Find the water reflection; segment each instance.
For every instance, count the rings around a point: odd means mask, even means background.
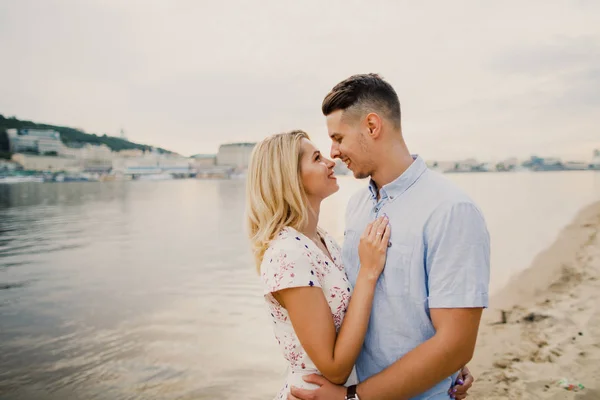
[[[243,224],[245,181],[217,181],[128,182],[0,185],[0,395],[0,399],[63,399],[67,398],[106,399],[158,398],[165,399],[266,399],[276,392],[285,372],[262,302],[260,285],[249,251]],[[599,174],[468,174],[450,177],[476,198],[486,215],[493,239],[493,279],[498,282],[522,267],[557,234],[559,228],[570,220],[580,207],[600,197]],[[341,191],[322,205],[322,225],[342,243],[345,206],[349,197],[365,183],[347,178],[340,178]]]
[[[207,398],[231,383],[216,378],[220,370],[207,360],[218,358],[223,348],[235,349],[238,336],[248,315],[240,310],[248,307],[258,310],[249,314],[252,320],[262,310],[256,294],[256,277],[248,267],[249,255],[244,242],[242,224],[244,187],[238,182],[181,181],[177,182],[136,182],[95,185],[80,183],[0,186],[0,319],[2,326],[0,333],[0,393],[23,398],[149,398]],[[245,271],[247,275],[240,283],[235,271]],[[252,377],[258,366],[244,375]],[[219,329],[231,333],[214,335]],[[228,363],[225,368],[240,368]]]
[[[27,183],[7,185],[0,185],[0,208],[42,206],[53,206],[60,205],[61,207],[78,206],[83,205],[91,201],[98,202],[111,202],[119,199],[124,200],[127,196],[131,186],[128,182],[107,182],[100,185],[92,183],[80,182],[74,182],[65,184],[46,183],[48,184],[32,183]]]

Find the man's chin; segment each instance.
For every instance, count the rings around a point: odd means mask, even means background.
[[[367,174],[357,171],[351,171],[353,172],[353,176],[357,179],[364,179],[369,177],[371,175]]]

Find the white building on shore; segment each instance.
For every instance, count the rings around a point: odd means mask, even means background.
[[[240,170],[247,169],[252,151],[256,144],[257,143],[231,143],[220,145],[216,160],[218,166],[230,166]]]
[[[105,144],[97,145],[87,144],[80,148],[74,148],[64,147],[63,155],[77,159],[80,167],[82,171],[88,172],[105,173],[110,171],[113,166],[113,161],[118,153],[114,152]]]
[[[53,156],[35,155],[33,154],[17,153],[12,155],[12,161],[20,165],[23,169],[28,171],[51,172],[63,172],[67,171],[74,172],[81,172],[80,162],[73,157]]]
[[[216,164],[216,154],[197,154],[192,156],[191,157],[192,161],[195,167],[195,168],[199,169],[206,168],[211,168],[215,166]]]
[[[36,153],[42,155],[47,154],[60,155],[65,147],[60,138],[60,133],[54,130],[49,130],[31,129],[28,128],[24,129],[7,129],[6,132],[8,137],[10,152],[15,153]]]
[[[194,173],[192,159],[174,154],[162,154],[156,151],[143,151],[138,149],[115,152],[105,145],[95,145],[87,144],[80,148],[64,147],[58,155],[30,154],[34,152],[33,147],[28,147],[26,152],[13,154],[12,160],[21,166],[24,170],[44,172],[85,172],[101,174],[124,175],[134,176],[156,174],[171,174],[179,176],[188,176]]]
[[[115,153],[115,157],[113,160],[113,171],[118,174],[137,176],[138,175],[168,174],[185,175],[189,175],[193,173],[192,162],[189,158],[173,154],[162,154],[154,151],[126,150]]]

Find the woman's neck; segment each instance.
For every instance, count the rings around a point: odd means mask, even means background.
[[[318,225],[320,209],[320,205],[321,201],[319,200],[309,200],[308,215],[308,221],[306,225],[302,231],[302,233],[308,237],[313,240],[318,240]]]

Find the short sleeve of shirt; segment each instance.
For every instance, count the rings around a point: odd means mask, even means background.
[[[311,287],[321,287],[310,251],[292,236],[276,241],[266,250],[261,266],[261,276],[264,287],[264,294],[270,293],[289,288],[310,286]]]
[[[434,212],[426,228],[426,268],[428,279],[427,283],[429,291],[428,298],[430,308],[453,308],[488,307],[488,292],[490,272],[490,237],[483,216],[475,204],[468,202],[461,202],[443,206]]]

